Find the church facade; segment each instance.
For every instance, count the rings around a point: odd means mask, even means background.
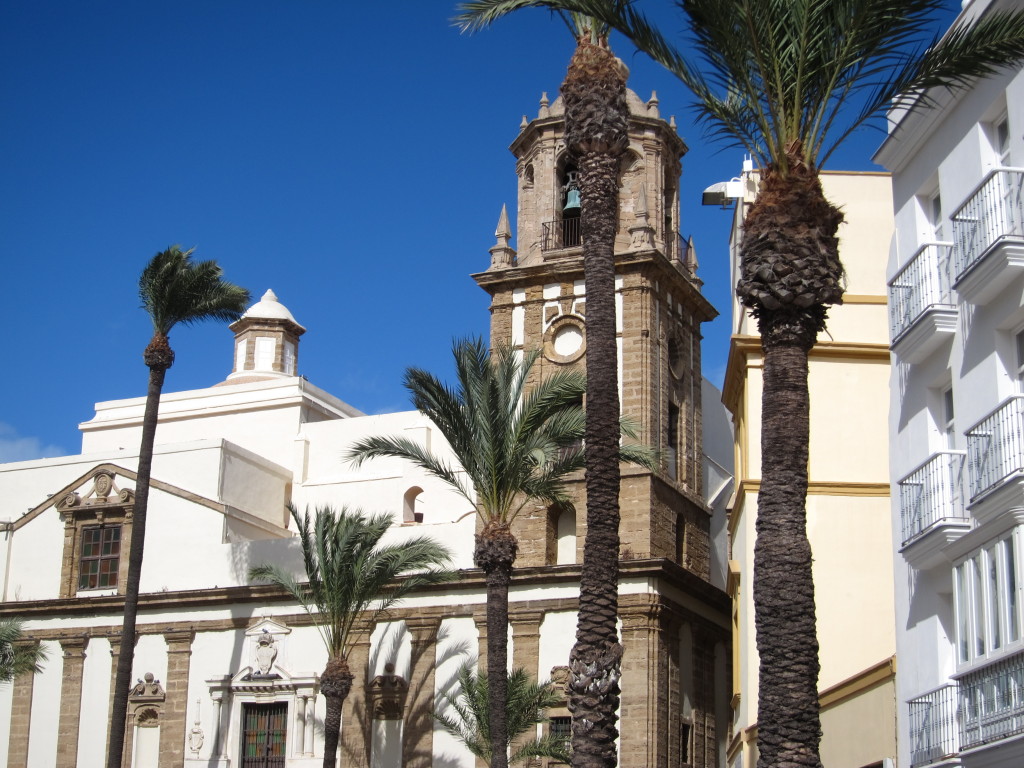
[[[277,589],[248,581],[250,567],[269,561],[302,576],[301,554],[285,508],[331,505],[394,513],[389,542],[424,533],[451,547],[459,580],[409,597],[365,633],[349,660],[357,679],[342,716],[342,766],[474,766],[472,755],[435,725],[430,712],[443,707],[461,666],[486,657],[485,586],[471,559],[477,521],[469,504],[420,470],[397,460],[379,459],[354,470],[339,458],[358,439],[375,434],[401,434],[450,457],[443,435],[417,411],[369,417],[297,375],[301,326],[270,290],[236,323],[233,373],[215,387],[163,395],[157,432],[125,766],[313,766],[322,761],[324,701],[317,690],[327,653],[308,615]],[[665,457],[659,472],[623,467],[620,614],[624,659],[619,747],[621,766],[723,766],[730,702],[730,606],[725,587],[724,498],[728,492],[731,437],[718,402],[704,402],[700,362],[700,325],[716,314],[701,293],[693,250],[679,234],[678,190],[684,144],[656,106],[630,93],[630,146],[622,159],[616,288],[621,410]],[[27,640],[41,643],[49,655],[42,671],[0,688],[0,766],[102,766],[119,637],[144,399],[97,403],[94,417],[83,424],[80,455],[0,465],[0,493],[12,522],[4,523],[1,612],[25,619]],[[512,147],[519,183],[517,250],[506,213],[501,216],[489,268],[473,277],[491,297],[491,342],[543,350],[536,375],[583,363],[586,341],[586,297],[573,164],[565,151],[562,104],[544,99],[536,119],[524,123]],[[561,680],[574,636],[585,521],[583,474],[570,480],[574,507],[530,509],[515,521],[521,548],[510,593],[510,658],[538,678]],[[569,711],[562,706],[544,728],[565,729]],[[713,417],[718,435],[704,437],[704,421]]]

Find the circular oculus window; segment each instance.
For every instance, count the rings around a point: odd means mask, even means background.
[[[555,321],[548,330],[544,346],[545,356],[554,362],[561,363],[570,363],[579,359],[585,353],[585,336],[582,322],[577,318],[564,317]]]

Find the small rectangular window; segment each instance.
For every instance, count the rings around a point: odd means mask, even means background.
[[[667,411],[666,450],[666,461],[668,474],[671,479],[676,480],[678,473],[679,425],[680,408],[675,404],[669,401]]]
[[[552,737],[563,741],[564,749],[568,750],[571,745],[571,716],[556,716],[549,719],[549,731]]]
[[[934,239],[937,241],[943,241],[943,227],[942,204],[940,191],[936,190],[933,195],[929,198],[928,205],[928,217]]]
[[[995,149],[1000,165],[1005,167],[1010,165],[1010,136],[1007,116],[1003,116],[994,124],[994,137]]]
[[[953,393],[952,386],[944,390],[942,394],[943,402],[943,423],[942,427],[945,446],[948,449],[955,449],[955,417]]]
[[[121,525],[83,527],[81,535],[79,590],[116,588],[118,579],[121,531]]]

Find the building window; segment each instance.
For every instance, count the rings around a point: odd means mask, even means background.
[[[421,499],[422,489],[418,487],[413,487],[406,492],[403,498],[403,523],[422,523],[424,519]]]
[[[243,705],[243,721],[242,768],[276,768],[284,765],[286,756],[287,712],[287,702],[276,702],[267,704],[247,703]]]
[[[1004,115],[993,124],[991,135],[994,151],[999,165],[1005,167],[1010,166],[1010,137],[1008,121],[1008,117]]]
[[[118,583],[121,535],[121,525],[88,526],[82,529],[79,565],[79,590],[116,588]]]
[[[953,450],[956,446],[955,417],[953,393],[952,386],[945,388],[942,394],[943,422],[942,427],[944,447],[949,450]]]
[[[552,737],[562,740],[565,748],[567,752],[571,745],[571,716],[554,716],[549,719],[549,731]]]
[[[1011,534],[978,551],[954,568],[954,583],[957,636],[957,662],[963,664],[985,658],[989,654],[1021,640],[1019,597],[1020,576],[1017,572],[1016,537]]]
[[[940,191],[936,190],[929,198],[927,204],[927,214],[932,236],[935,241],[943,241],[943,227],[942,204]]]

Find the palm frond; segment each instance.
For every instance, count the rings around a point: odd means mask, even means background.
[[[454,579],[456,574],[444,568],[450,560],[450,551],[427,537],[418,537],[396,545],[385,545],[380,542],[391,526],[391,516],[386,514],[365,516],[359,511],[343,507],[339,512],[326,506],[301,515],[291,507],[302,551],[307,581],[304,585],[291,574],[272,564],[259,565],[250,570],[249,579],[256,581],[268,581],[287,591],[312,618],[330,654],[345,656],[362,627],[372,624],[381,613],[415,590]]]
[[[464,744],[471,753],[486,762],[490,762],[491,750],[489,725],[490,717],[487,676],[477,675],[472,664],[461,667],[457,677],[458,688],[444,697],[448,712],[434,712],[433,716],[443,729]],[[508,672],[508,693],[506,711],[508,741],[510,745],[519,737],[547,720],[547,710],[562,703],[562,699],[551,682],[536,682],[521,667]],[[510,758],[510,765],[533,757],[545,757],[567,763],[570,759],[563,740],[549,735],[541,739],[530,739],[520,745]]]
[[[155,332],[165,336],[179,323],[188,325],[207,320],[233,321],[240,317],[250,300],[249,291],[223,279],[222,269],[214,261],[192,262],[193,249],[183,250],[176,245],[155,255],[144,269],[139,281],[139,293],[142,307],[151,318]]]
[[[9,682],[19,675],[25,673],[38,673],[42,671],[42,662],[47,661],[47,652],[37,643],[29,643],[23,642],[23,621],[19,618],[0,619],[0,683]]]

